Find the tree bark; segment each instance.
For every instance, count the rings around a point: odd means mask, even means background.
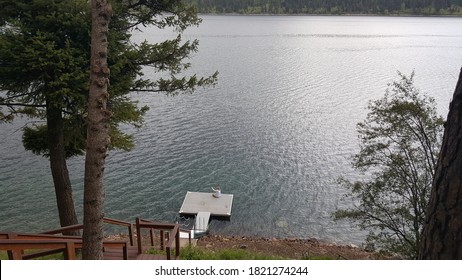
[[[72,188],[67,167],[64,139],[64,127],[61,109],[53,106],[51,101],[47,99],[47,139],[48,141],[50,166],[55,189],[56,198],[59,216],[60,224],[63,227],[79,223],[78,222],[73,199]],[[78,232],[73,233],[77,236]]]
[[[462,68],[450,107],[444,133],[440,155],[433,183],[432,191],[426,214],[426,220],[424,225],[422,241],[420,245],[419,256],[420,259],[462,259]]]
[[[112,13],[112,6],[105,0],[91,0],[92,22],[91,39],[90,84],[88,105],[87,130],[87,141],[85,167],[84,190],[84,217],[83,240],[83,253],[82,258],[94,260],[102,259],[103,255],[102,245],[103,243],[103,219],[104,191],[103,182],[104,168],[107,149],[110,142],[109,133],[111,112],[107,109],[108,93],[107,89],[109,81],[109,70],[107,62],[108,37],[108,27]]]

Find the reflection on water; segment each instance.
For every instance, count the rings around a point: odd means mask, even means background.
[[[389,82],[397,77],[396,70],[409,74],[414,69],[416,73],[416,85],[436,98],[441,114],[445,115],[462,61],[462,18],[339,17],[205,16],[201,28],[189,30],[184,37],[200,39],[199,53],[193,56],[193,71],[201,75],[219,71],[219,83],[215,88],[200,90],[196,94],[173,97],[134,94],[133,98],[150,107],[144,128],[135,130],[136,148],[130,152],[111,152],[107,162],[105,186],[106,192],[105,213],[110,217],[134,221],[135,217],[174,221],[187,191],[207,191],[219,183],[225,193],[235,194],[231,221],[212,221],[211,232],[241,235],[312,237],[343,243],[360,243],[364,235],[347,223],[334,223],[329,215],[337,208],[351,203],[340,200],[344,192],[335,182],[341,176],[354,180],[362,176],[350,167],[351,156],[359,150],[354,126],[365,117],[367,101],[381,96]],[[2,123],[0,169],[0,213],[1,229],[37,231],[57,226],[58,222],[48,161],[23,150],[20,143],[21,127],[28,120],[19,120],[13,125]],[[69,161],[79,217],[82,213],[83,157]],[[137,38],[159,41],[170,36],[164,31],[148,30]]]

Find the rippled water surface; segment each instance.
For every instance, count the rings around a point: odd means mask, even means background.
[[[390,17],[363,17],[203,16],[204,22],[198,27],[185,32],[184,39],[200,39],[199,52],[192,57],[192,71],[204,75],[220,71],[217,87],[198,90],[195,94],[170,97],[159,95],[134,94],[133,98],[150,106],[145,126],[136,130],[128,128],[135,135],[136,147],[132,152],[111,152],[107,162],[105,186],[106,194],[106,216],[127,220],[137,217],[173,221],[187,191],[210,191],[210,187],[220,184],[224,193],[235,194],[231,221],[213,221],[210,228],[213,232],[238,235],[313,237],[330,241],[359,244],[365,235],[346,223],[332,222],[331,212],[350,203],[341,200],[344,192],[335,181],[341,176],[353,180],[361,176],[350,167],[351,156],[359,149],[354,125],[365,118],[367,101],[381,97],[390,81],[396,78],[398,70],[406,74],[416,71],[416,86],[435,97],[439,111],[445,117],[462,62],[462,18]],[[54,194],[47,160],[24,151],[21,144],[21,128],[28,120],[19,120],[12,124],[1,124],[0,179],[0,229],[37,231],[58,226]],[[69,165],[79,215],[82,219],[83,158],[71,159]],[[134,35],[137,40],[159,41],[173,37],[168,32],[151,29]],[[150,68],[145,73],[151,76]]]

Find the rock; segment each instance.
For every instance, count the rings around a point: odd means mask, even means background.
[[[299,259],[305,256],[327,256],[333,259],[338,259],[342,258],[351,259],[385,259],[371,252],[367,252],[362,249],[346,245],[338,245],[326,243],[315,238],[300,238],[290,237],[280,238],[274,237],[242,236],[238,235],[234,236],[230,236],[214,235],[210,235],[199,240],[198,246],[208,250],[219,251],[226,248],[231,248],[261,253],[265,255],[278,256],[291,259]]]
[[[307,240],[309,241],[307,242],[312,243],[319,244],[319,241],[315,238],[311,238]]]

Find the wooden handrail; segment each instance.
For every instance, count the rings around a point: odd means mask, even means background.
[[[180,249],[179,228],[179,224],[170,224],[155,222],[148,221],[143,219],[137,218],[136,220],[136,224],[138,252],[141,255],[142,251],[141,229],[158,230],[160,231],[161,249],[165,249],[163,245],[165,236],[163,231],[168,230],[167,245],[166,243],[165,248],[167,255],[167,260],[171,260],[171,248],[175,239],[176,257],[179,257]],[[151,244],[153,247],[153,240],[151,237]]]
[[[79,230],[83,229],[83,224],[75,224],[77,225],[73,225],[64,227],[58,229],[50,230],[43,232],[40,233],[43,234],[62,234]]]
[[[131,247],[134,243],[132,224],[128,222],[105,217],[104,219],[103,217],[103,222],[116,225],[123,226],[127,227]],[[77,225],[73,225],[64,227],[57,229],[42,232],[42,234],[63,234],[83,229],[83,224],[75,224]]]
[[[110,218],[104,217],[103,220],[105,222],[117,225],[126,226],[130,226],[133,225],[129,222],[124,221]]]
[[[123,241],[103,241],[103,249],[108,248],[118,248],[122,247],[123,253],[123,258],[124,260],[128,260],[128,246],[127,242]]]
[[[50,240],[57,239],[68,239],[73,240],[80,241],[83,239],[79,236],[73,236],[61,235],[43,234],[39,234],[19,233],[14,232],[6,233],[0,232],[0,239],[18,239],[22,240],[47,239],[52,239]]]
[[[116,225],[123,226],[127,227],[129,236],[130,244],[130,246],[133,246],[134,244],[133,230],[133,226],[132,223],[124,221],[114,219],[110,218],[103,218],[103,221],[107,223]]]
[[[142,219],[139,219],[141,225],[146,228],[153,228],[157,229],[170,230],[174,228],[176,224],[163,223],[150,221]]]
[[[25,239],[24,240],[18,239],[0,239],[0,250],[6,250],[11,252],[10,258],[14,259],[19,260],[23,259],[23,250],[30,249],[53,249],[53,252],[63,251],[65,255],[65,259],[73,260],[76,259],[75,249],[81,248],[81,243],[76,243],[72,240],[60,239],[62,240],[42,239],[37,239],[33,240]]]
[[[179,255],[180,247],[179,230],[179,226],[177,223],[172,230],[170,232],[170,237],[173,236],[176,238],[172,239],[174,238],[170,238],[165,246],[167,255],[167,260],[170,260],[171,258],[171,248],[173,245],[174,240],[175,242],[175,254],[177,258]]]
[[[0,240],[8,240],[9,244],[16,244],[17,246],[8,245],[8,248],[16,248],[11,250],[7,250],[10,259],[27,259],[62,252],[65,254],[65,258],[70,259],[75,258],[75,249],[82,249],[82,239],[80,236],[66,235],[61,234],[77,231],[83,229],[83,224],[77,224],[43,232],[38,234],[18,233],[4,233],[0,232]],[[142,254],[141,241],[141,229],[149,229],[151,240],[151,245],[154,246],[154,236],[153,231],[156,230],[160,231],[160,241],[161,249],[166,251],[167,259],[171,259],[171,250],[174,245],[177,258],[180,252],[180,232],[188,232],[189,244],[191,244],[191,232],[187,230],[181,229],[179,223],[172,224],[156,222],[143,219],[137,218],[135,224],[110,218],[103,218],[105,223],[123,226],[127,227],[129,233],[130,243],[132,247],[134,242],[133,231],[133,226],[136,226],[138,246],[138,252]],[[124,260],[128,258],[128,243],[120,241],[103,241],[104,248],[118,248],[122,247]],[[24,255],[21,248],[32,249],[37,248],[50,250]],[[69,253],[70,248],[74,248],[74,253]],[[62,245],[49,245],[53,243]],[[33,247],[26,248],[28,244]],[[1,246],[5,247],[6,243]]]
[[[7,250],[10,259],[30,259],[57,253],[64,252],[65,256],[65,259],[75,259],[75,253],[75,249],[81,249],[83,243],[81,237],[69,236],[62,236],[42,234],[3,233],[0,233],[0,250]],[[124,241],[103,241],[103,249],[110,248],[122,248],[123,259],[128,259],[128,244]],[[22,251],[25,249],[52,249],[50,250],[24,255]],[[72,254],[69,250],[74,250]]]
[[[190,246],[192,242],[191,234],[191,231],[183,228],[179,227],[179,231],[182,232],[186,233],[188,234],[188,238],[189,244]],[[141,219],[139,220],[148,223],[155,224],[161,226],[161,227],[167,225],[174,225],[172,224],[167,224],[163,223],[155,222],[149,220],[143,219]]]

